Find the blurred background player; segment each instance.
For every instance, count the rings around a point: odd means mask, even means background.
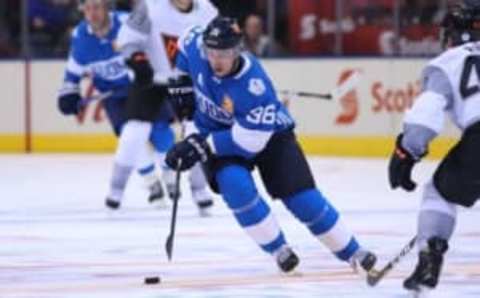
[[[250,171],[256,166],[268,192],[274,198],[280,199],[290,212],[294,215],[340,259],[351,263],[354,267],[369,270],[373,268],[376,258],[373,254],[363,249],[344,225],[337,211],[317,189],[311,171],[294,133],[295,123],[286,109],[277,98],[271,81],[255,57],[241,50],[242,35],[236,23],[230,18],[216,17],[205,30],[199,27],[194,28],[179,41],[179,53],[177,57],[177,67],[192,77],[197,101],[194,120],[199,132],[176,144],[167,154],[167,165],[176,169],[181,159],[181,169],[186,170],[199,161],[203,161],[211,187],[220,193],[240,225],[264,251],[272,255],[283,272],[291,272],[300,261],[289,246],[269,207],[258,192]]]
[[[128,74],[128,69],[122,56],[114,50],[113,45],[122,24],[129,15],[112,10],[110,0],[84,0],[79,2],[80,8],[84,15],[84,20],[75,29],[72,36],[70,54],[65,74],[64,83],[59,93],[58,106],[61,112],[66,115],[78,114],[86,103],[81,99],[79,83],[84,76],[90,77],[96,90],[103,94],[111,93],[112,94],[103,100],[103,105],[116,137],[124,133],[123,128],[126,121],[126,107],[128,88],[131,83]],[[148,140],[150,139],[156,150],[165,152],[173,143],[173,133],[170,129],[167,120],[155,122],[154,128],[149,134],[146,140],[132,139],[121,139],[117,150],[121,151],[125,147],[136,146],[140,154],[136,156],[123,156],[121,160],[116,156],[112,179],[106,205],[113,209],[119,208],[128,177],[125,164],[130,164],[138,168],[138,172],[145,180],[150,190],[149,202],[163,199],[164,193],[162,186],[157,176]]]
[[[166,87],[169,81],[175,80],[175,84],[180,90],[189,77],[179,77],[175,68],[176,44],[178,37],[190,27],[197,25],[204,26],[217,15],[217,9],[207,0],[139,0],[129,19],[120,31],[117,41],[119,47],[135,73],[136,79],[140,79],[149,84]],[[199,164],[190,172],[190,185],[193,199],[199,208],[200,215],[208,215],[208,209],[212,206],[213,202],[207,187],[207,183]],[[128,120],[125,128],[129,134],[122,135],[120,140],[131,137],[147,140],[152,124],[152,117],[141,115]],[[132,143],[131,149],[126,146],[117,151],[117,156],[127,156],[136,155],[138,150]],[[165,171],[164,177],[170,195],[173,196],[174,188],[174,176]],[[152,108],[145,99],[143,94],[139,91],[139,97],[135,99],[139,106],[138,110],[147,110]],[[191,133],[192,125],[187,125],[186,130],[187,135]],[[164,155],[159,158],[164,160]]]
[[[408,191],[413,191],[417,185],[410,179],[413,165],[428,153],[428,144],[442,131],[446,111],[451,116],[454,122],[463,133],[460,140],[442,161],[431,179],[425,186],[418,221],[417,242],[419,250],[418,263],[412,275],[405,280],[404,285],[406,289],[417,291],[436,287],[442,267],[443,257],[448,248],[448,241],[452,235],[456,224],[457,206],[472,207],[480,196],[480,112],[480,91],[479,86],[480,54],[480,20],[480,0],[465,1],[464,5],[452,7],[443,22],[443,44],[449,49],[429,63],[423,70],[423,90],[410,111],[405,115],[403,132],[398,136],[395,150],[391,158],[389,168],[389,178],[392,188],[400,187]]]
[[[245,18],[243,32],[244,32],[243,43],[245,49],[249,51],[258,57],[265,57],[273,54],[274,53],[279,55],[280,51],[272,40],[265,33],[263,20],[259,15],[255,14],[250,14]]]

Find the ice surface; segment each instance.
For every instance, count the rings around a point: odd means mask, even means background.
[[[280,202],[270,202],[287,238],[301,258],[299,276],[287,277],[279,274],[272,258],[262,253],[238,226],[223,203],[218,199],[211,218],[200,218],[189,196],[187,179],[183,179],[183,197],[180,202],[179,214],[173,261],[168,263],[163,246],[169,228],[170,210],[153,209],[147,202],[147,192],[138,176],[132,177],[122,209],[117,212],[110,212],[104,208],[104,197],[107,190],[112,158],[108,155],[0,155],[0,298],[44,298],[69,297],[73,298],[122,297],[146,298],[173,297],[370,297],[411,297],[401,287],[402,280],[414,267],[416,253],[412,253],[389,276],[374,289],[367,287],[359,277],[351,273],[349,266],[338,261],[285,210]],[[421,189],[412,194],[388,189],[386,177],[387,161],[382,159],[311,158],[311,163],[320,189],[341,211],[344,219],[362,243],[378,253],[382,264],[398,252],[415,233],[416,217]],[[461,209],[456,234],[452,240],[441,285],[429,297],[480,297],[480,213],[474,209]],[[414,176],[421,182],[425,182],[436,166],[436,162],[423,162],[415,169]],[[161,276],[162,282],[156,285],[143,285],[146,276]]]

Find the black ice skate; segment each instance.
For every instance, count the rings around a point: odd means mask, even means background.
[[[448,248],[448,244],[446,240],[436,237],[428,239],[428,248],[425,250],[420,252],[418,263],[412,275],[405,280],[403,285],[406,290],[421,291],[423,287],[434,289],[438,283],[443,261],[443,256]]]
[[[295,254],[291,248],[287,246],[284,246],[281,248],[275,253],[277,265],[278,265],[282,272],[287,273],[291,272],[296,268],[299,263],[299,259],[297,255]]]
[[[212,197],[205,187],[202,189],[192,189],[192,195],[193,199],[197,206],[199,211],[199,215],[202,217],[210,217],[211,215],[211,210],[214,204]]]
[[[116,210],[120,208],[120,201],[112,199],[107,197],[105,203],[106,207],[110,208],[108,209]]]
[[[350,261],[350,265],[351,265],[355,272],[363,275],[366,274],[373,269],[377,261],[377,258],[375,254],[369,251],[368,251],[361,249],[355,253],[352,257]]]
[[[211,208],[213,207],[214,203],[212,199],[208,199],[208,200],[197,202],[197,204],[199,211],[199,215],[202,217],[210,217],[211,215]]]
[[[153,203],[160,206],[166,206],[165,200],[164,199],[165,195],[161,182],[157,180],[150,187],[149,185],[150,194],[148,198],[148,203]]]

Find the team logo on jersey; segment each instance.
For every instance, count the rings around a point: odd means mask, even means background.
[[[161,36],[163,40],[165,48],[165,51],[167,55],[170,65],[172,69],[175,67],[175,61],[176,55],[178,51],[177,43],[178,39],[178,36],[169,35],[167,34],[161,33]]]
[[[128,75],[128,70],[121,56],[115,56],[108,60],[99,61],[99,62],[92,63],[88,66],[89,70],[95,77],[100,78],[106,80],[116,80],[124,78]]]
[[[211,119],[220,123],[227,125],[233,125],[233,116],[222,107],[217,104],[199,89],[195,87],[195,92],[197,96],[198,104],[198,111],[206,116]],[[231,107],[233,111],[233,103]]]
[[[223,99],[222,106],[222,107],[224,110],[231,114],[233,114],[234,110],[234,104],[232,99],[226,93]]]
[[[257,96],[259,96],[265,93],[266,89],[264,82],[260,79],[256,78],[252,78],[249,82],[249,86],[248,88],[249,92]]]

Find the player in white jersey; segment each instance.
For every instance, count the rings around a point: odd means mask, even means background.
[[[456,222],[457,206],[472,207],[480,196],[480,115],[480,20],[480,0],[465,1],[463,5],[451,8],[442,25],[444,33],[443,40],[447,50],[428,64],[423,71],[423,89],[412,108],[405,116],[403,132],[397,137],[396,147],[389,164],[389,180],[392,188],[400,187],[408,191],[413,191],[417,185],[411,178],[412,167],[428,152],[428,144],[442,131],[446,112],[462,132],[461,138],[442,161],[431,179],[425,186],[418,220],[417,243],[419,250],[418,263],[412,275],[405,280],[404,285],[406,289],[418,292],[436,287],[441,271],[444,255],[448,248],[448,241],[452,236]]]
[[[129,19],[120,31],[117,41],[118,47],[129,61],[136,76],[144,76],[148,80],[152,80],[156,86],[167,86],[174,78],[176,87],[181,88],[185,80],[189,81],[188,77],[179,77],[175,67],[176,45],[178,37],[189,28],[193,26],[204,26],[217,15],[217,9],[207,0],[140,0],[137,4]],[[206,215],[213,202],[207,187],[207,183],[199,164],[190,172],[190,181],[192,197],[199,208],[201,215]],[[143,136],[146,140],[151,126],[150,119],[143,117],[137,117],[126,124],[125,130],[135,132],[135,137]],[[174,175],[164,167],[164,177],[171,197],[174,191]],[[117,155],[136,155],[137,148],[125,148]],[[142,102],[145,95],[139,92],[137,103]],[[142,104],[140,110],[151,109],[149,105]],[[188,125],[186,135],[190,134],[192,125]],[[120,142],[125,137],[122,135]],[[130,136],[126,133],[125,138]]]

